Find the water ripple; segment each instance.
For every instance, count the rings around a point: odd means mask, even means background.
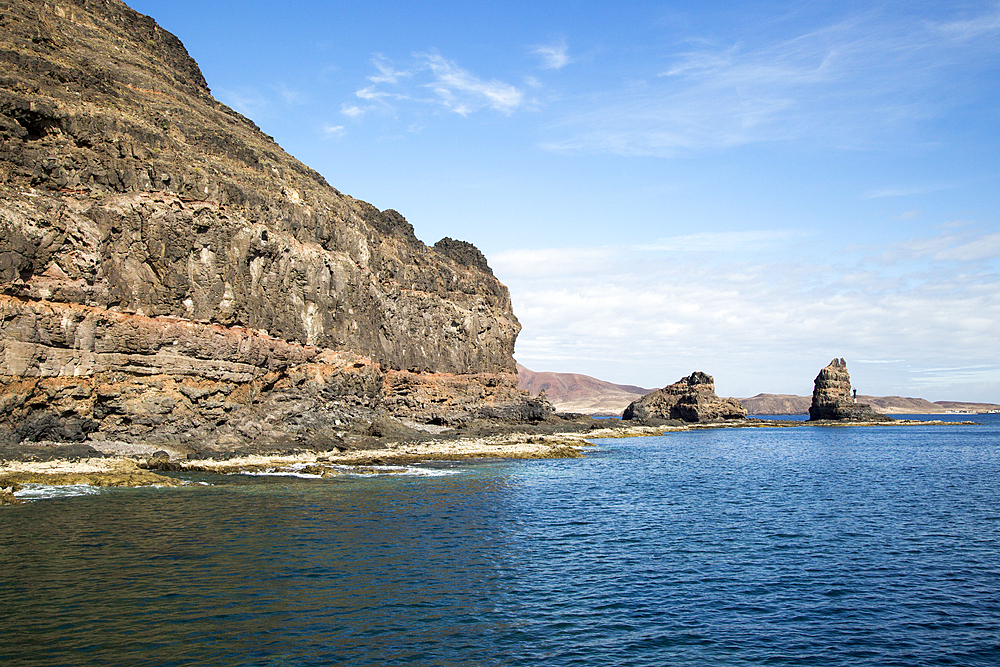
[[[0,659],[22,665],[632,665],[997,665],[1000,661],[1000,419],[985,427],[898,427],[705,431],[607,443],[583,460],[438,464],[405,476],[302,479],[291,477],[198,477],[214,485],[161,490],[122,489],[3,508],[0,542]]]

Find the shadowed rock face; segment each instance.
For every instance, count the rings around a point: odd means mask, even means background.
[[[852,395],[850,378],[844,359],[834,358],[829,365],[821,370],[815,380],[811,407],[809,408],[810,420],[865,421],[891,421],[891,418],[877,412],[868,404],[858,404]]]
[[[427,248],[399,212],[381,210],[336,191],[317,173],[292,158],[247,119],[213,99],[199,69],[176,38],[117,0],[46,2],[19,0],[4,4],[0,26],[0,293],[0,384],[18,395],[0,398],[0,440],[57,436],[91,439],[105,432],[136,439],[189,431],[236,441],[329,429],[363,413],[395,404],[387,372],[442,373],[503,384],[514,415],[527,398],[517,392],[513,347],[519,328],[507,293],[475,246],[448,238]],[[93,397],[112,385],[126,391],[109,411]],[[178,388],[200,382],[219,383],[220,389],[193,399]],[[272,409],[266,407],[274,392],[301,372],[303,383],[288,385]],[[234,421],[261,425],[241,435]],[[75,389],[46,388],[52,382],[74,384]],[[57,394],[60,412],[45,408]]]
[[[709,422],[746,419],[746,409],[734,398],[720,398],[715,393],[714,381],[712,377],[702,372],[695,372],[675,383],[646,395],[630,404],[621,417],[626,420],[673,419],[689,422]]]

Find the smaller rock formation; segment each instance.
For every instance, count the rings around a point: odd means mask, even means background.
[[[705,373],[698,371],[662,389],[652,392],[633,402],[626,408],[622,416],[623,420],[669,419],[690,422],[711,422],[746,419],[747,411],[739,401],[733,398],[722,399],[716,395],[713,378]]]
[[[877,412],[868,404],[858,404],[852,396],[850,377],[843,358],[834,358],[829,365],[821,370],[815,380],[812,404],[809,409],[810,421],[823,420],[850,421],[892,421],[892,418]]]

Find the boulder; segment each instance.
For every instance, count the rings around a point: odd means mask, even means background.
[[[809,409],[810,421],[824,420],[845,421],[892,421],[890,417],[877,412],[868,404],[859,404],[852,393],[850,377],[844,359],[834,358],[829,365],[822,369],[815,379],[812,403]]]
[[[746,410],[738,400],[733,398],[721,398],[716,395],[713,377],[698,371],[666,387],[648,394],[630,404],[623,413],[622,419],[629,420],[669,419],[690,422],[713,422],[746,419]]]

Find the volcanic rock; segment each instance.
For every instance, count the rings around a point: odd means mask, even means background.
[[[0,444],[33,441],[139,442],[226,448],[249,446],[340,446],[381,418],[462,421],[472,414],[515,419],[534,418],[541,404],[517,389],[513,347],[519,330],[507,288],[493,276],[482,254],[471,244],[447,238],[430,248],[419,241],[403,216],[346,196],[285,152],[249,120],[213,99],[199,68],[177,38],[118,0],[6,1],[0,19]],[[449,375],[451,385],[470,388],[463,398],[421,408],[416,393],[398,394],[395,373]]]
[[[810,421],[823,420],[850,421],[892,421],[892,418],[877,412],[868,404],[858,404],[852,394],[850,377],[844,359],[834,358],[829,365],[821,370],[815,380],[812,404],[809,409]]]
[[[673,384],[648,394],[630,404],[623,413],[622,420],[674,419],[689,422],[711,422],[746,419],[746,409],[734,398],[721,398],[716,395],[713,378],[699,370]]]

